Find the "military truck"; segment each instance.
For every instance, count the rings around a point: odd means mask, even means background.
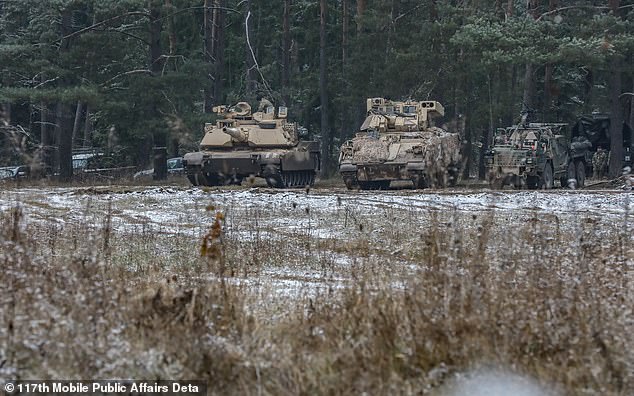
[[[233,106],[216,106],[212,110],[221,117],[214,123],[205,123],[205,133],[200,145],[200,151],[186,154],[183,158],[183,164],[188,178],[194,186],[214,186],[230,184],[240,184],[246,176],[265,177],[268,186],[281,188],[302,187],[314,184],[316,171],[320,169],[320,160],[319,141],[301,141],[296,123],[287,121],[287,107],[264,106],[263,111],[252,113],[250,104],[241,101]]]
[[[458,134],[449,132],[434,126],[433,119],[444,115],[444,107],[437,101],[393,101],[382,98],[368,98],[366,103],[367,109],[367,116],[355,137],[342,145],[339,158],[339,171],[348,189],[388,189],[392,181],[407,180],[413,183],[414,188],[441,187],[457,182],[460,159],[460,140]]]
[[[490,184],[494,188],[501,188],[508,184],[518,188],[526,187],[530,189],[542,188],[547,189],[553,188],[555,180],[559,180],[562,186],[568,186],[573,180],[577,187],[583,187],[585,183],[587,163],[587,153],[591,145],[586,139],[580,138],[576,139],[571,143],[563,133],[567,124],[559,123],[529,123],[524,121],[520,124],[510,127],[497,129],[492,147],[485,155]]]

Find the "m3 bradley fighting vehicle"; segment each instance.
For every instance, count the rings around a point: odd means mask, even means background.
[[[250,104],[241,102],[232,107],[222,106],[213,107],[213,111],[222,116],[216,123],[205,123],[205,134],[200,144],[200,151],[186,154],[183,159],[188,179],[193,185],[210,186],[229,184],[240,184],[245,177],[253,176],[265,178],[269,186],[282,188],[301,187],[314,184],[316,171],[320,168],[320,160],[319,143],[315,141],[299,141],[297,124],[287,121],[287,110],[284,106],[276,110],[268,101],[261,111],[252,113]]]
[[[524,115],[522,123],[508,128],[501,128],[496,131],[492,148],[485,155],[490,185],[495,188],[501,188],[508,184],[518,188],[527,187],[531,189],[541,188],[548,189],[553,188],[555,180],[559,179],[562,186],[566,186],[574,182],[577,187],[583,187],[585,183],[588,153],[592,145],[586,138],[575,138],[572,143],[562,134],[567,124],[557,123],[529,123]]]
[[[458,134],[448,132],[433,125],[433,118],[444,115],[444,108],[440,103],[433,101],[392,101],[381,98],[368,98],[367,103],[367,117],[355,137],[342,145],[339,160],[339,171],[348,189],[388,189],[392,180],[411,180],[415,188],[440,187],[457,182],[460,159],[460,140]]]

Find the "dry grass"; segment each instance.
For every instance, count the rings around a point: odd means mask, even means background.
[[[203,240],[182,234],[163,234],[149,228],[133,232],[115,231],[110,216],[87,212],[85,222],[62,225],[51,222],[26,222],[17,208],[2,215],[0,243],[0,378],[82,378],[207,379],[212,394],[389,394],[432,393],[455,374],[480,364],[501,366],[530,375],[564,394],[627,395],[634,389],[634,312],[632,233],[628,224],[598,225],[595,218],[582,216],[572,224],[560,224],[559,219],[536,213],[513,224],[493,210],[478,216],[455,212],[429,211],[420,230],[408,214],[389,209],[371,216],[341,210],[353,232],[349,240],[315,236],[311,229],[292,229],[280,234],[259,225],[268,214],[252,210],[247,221],[243,212],[209,207],[210,229]],[[379,233],[365,232],[376,215],[397,226]],[[248,237],[225,229],[233,222],[248,223]],[[317,275],[315,285],[292,270],[311,268]],[[298,285],[280,294],[280,280]],[[271,282],[270,271],[277,271],[278,278]]]

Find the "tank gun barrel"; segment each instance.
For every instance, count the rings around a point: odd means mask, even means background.
[[[246,134],[238,129],[239,128],[224,127],[223,126],[222,131],[230,136],[234,139],[239,142],[245,142],[248,140]]]

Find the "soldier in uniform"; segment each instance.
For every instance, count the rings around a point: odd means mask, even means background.
[[[608,153],[600,146],[595,153],[592,158],[592,163],[595,174],[598,179],[602,179],[605,175],[607,169],[608,161]]]
[[[273,107],[273,104],[267,99],[262,96],[258,96],[256,99],[259,101],[258,110],[258,112],[263,112],[269,107]]]

